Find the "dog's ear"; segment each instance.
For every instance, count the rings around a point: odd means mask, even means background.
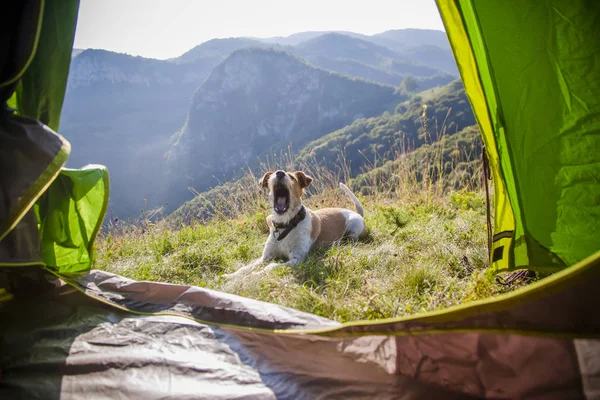
[[[311,183],[313,179],[312,178],[301,171],[297,171],[293,173],[296,177],[302,188],[304,188],[308,187]]]
[[[268,180],[273,173],[273,172],[268,171],[270,172],[266,172],[263,176],[258,182],[262,187],[267,188],[268,186]]]

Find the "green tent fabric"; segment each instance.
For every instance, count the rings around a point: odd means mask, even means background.
[[[104,166],[90,165],[78,170],[62,168],[68,154],[69,143],[45,126],[36,121],[5,113],[0,129],[0,150],[2,171],[0,175],[0,267],[12,268],[37,265],[70,278],[89,271],[92,263],[93,243],[102,223],[108,203],[109,189],[108,172]]]
[[[73,45],[79,1],[49,1],[42,0],[38,2],[42,12],[42,18],[37,29],[37,37],[34,47],[30,50],[33,55],[20,77],[16,92],[9,102],[9,106],[18,109],[21,114],[34,118],[48,126],[54,131],[58,130],[62,106],[66,89],[69,67]]]
[[[598,5],[590,2],[526,1],[522,2],[438,0],[438,5],[488,152],[495,186],[495,234],[492,261],[496,271],[519,268],[558,271],[551,276],[510,294],[413,317],[342,324],[295,310],[203,288],[154,282],[138,282],[101,271],[90,271],[93,242],[106,209],[108,192],[107,169],[95,165],[82,170],[61,169],[65,140],[37,122],[35,133],[2,125],[0,139],[22,151],[0,153],[3,165],[15,164],[27,179],[22,186],[1,174],[0,226],[6,233],[0,241],[0,257],[6,257],[0,268],[0,398],[196,398],[317,399],[321,398],[440,399],[596,399],[600,393],[600,299],[596,294],[600,281],[598,141],[598,100],[590,94],[598,93],[597,54]],[[78,1],[57,0],[27,1],[33,14],[43,9],[42,30],[46,30],[30,63],[0,76],[21,77],[11,102],[19,112],[57,127],[68,68],[66,50],[72,43]],[[36,267],[60,279],[50,281],[45,291],[31,290],[7,297],[2,273],[48,280],[30,271]],[[15,146],[23,141],[38,145],[40,157],[32,157],[37,146]],[[14,194],[34,192],[24,204]],[[53,47],[63,56],[51,57]],[[15,262],[17,254],[30,261]],[[23,42],[32,47],[31,34]],[[23,117],[8,116],[13,123]]]
[[[42,253],[45,266],[63,277],[73,277],[89,271],[91,266],[94,241],[103,221],[108,204],[109,190],[108,172],[104,166],[90,165],[78,170],[68,169],[62,169],[60,174],[36,204],[35,211],[38,218]]]
[[[42,266],[50,271],[71,277],[88,272],[91,266],[93,242],[104,218],[108,201],[109,189],[108,173],[105,167],[91,165],[78,170],[62,169],[70,152],[70,143],[51,129],[58,127],[63,99],[65,92],[78,8],[78,1],[27,1],[12,10],[14,19],[21,19],[25,27],[30,26],[33,33],[23,30],[6,38],[22,44],[22,48],[17,49],[4,42],[2,48],[12,49],[16,62],[2,64],[1,76],[5,79],[0,85],[3,97],[8,98],[6,90],[15,90],[7,103],[17,108],[18,114],[6,106],[1,110],[0,133],[0,267],[19,267]]]
[[[25,0],[3,10],[3,24],[14,29],[3,36],[0,48],[6,51],[2,58],[8,60],[0,64],[0,90],[2,101],[9,98],[8,106],[17,110],[21,117],[12,116],[13,112],[2,105],[0,126],[1,162],[2,169],[0,177],[3,189],[2,197],[3,208],[0,212],[0,240],[4,237],[32,207],[33,203],[56,177],[60,168],[65,164],[70,152],[70,143],[54,132],[58,129],[60,114],[65,93],[78,10],[79,1],[66,2]]]
[[[555,0],[524,1],[517,4],[500,0],[480,1],[465,0],[451,1],[438,0],[438,5],[469,97],[479,124],[493,169],[495,189],[496,218],[494,228],[493,265],[496,271],[523,268],[552,272],[573,264],[596,252],[600,247],[600,97],[600,75],[598,71],[600,58],[600,2],[580,0],[569,1]]]

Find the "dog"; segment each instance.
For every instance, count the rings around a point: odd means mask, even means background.
[[[363,208],[358,199],[346,185],[340,183],[341,188],[355,205],[356,211],[340,208],[327,208],[314,211],[303,205],[302,200],[304,189],[310,185],[313,179],[302,171],[290,172],[279,170],[275,172],[268,172],[258,181],[261,186],[269,189],[269,198],[271,213],[266,219],[270,232],[261,257],[255,261],[226,276],[230,277],[250,272],[265,263],[270,263],[263,269],[263,273],[280,266],[293,266],[303,261],[314,244],[329,245],[345,236],[351,239],[357,239],[363,237],[368,233],[363,216]],[[282,263],[276,263],[271,261],[283,258],[289,261]]]

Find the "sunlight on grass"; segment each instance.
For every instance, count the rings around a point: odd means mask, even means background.
[[[314,248],[304,262],[292,269],[284,267],[269,274],[226,281],[221,275],[231,272],[260,255],[266,235],[265,215],[241,214],[234,219],[216,218],[189,226],[167,229],[169,222],[163,221],[143,233],[140,227],[131,227],[120,232],[103,235],[99,241],[95,267],[135,279],[161,281],[207,287],[275,303],[342,321],[393,317],[442,308],[490,296],[508,290],[494,283],[492,277],[486,275],[487,257],[484,210],[478,205],[484,200],[480,193],[470,193],[468,203],[456,202],[456,192],[428,203],[418,196],[412,199],[361,197],[370,234],[365,240],[357,242],[341,242],[329,248]],[[337,189],[330,188],[306,201],[309,206],[319,207],[323,198],[330,204],[336,204]]]
[[[492,296],[513,289],[495,284],[493,275],[488,273],[485,199],[480,187],[479,169],[474,163],[460,175],[445,173],[454,170],[465,161],[455,157],[457,152],[469,155],[479,144],[471,142],[472,149],[463,149],[438,137],[438,142],[428,147],[427,164],[417,163],[411,153],[400,153],[383,166],[367,168],[364,174],[352,179],[341,155],[342,165],[333,170],[316,163],[296,163],[291,151],[277,162],[287,170],[302,169],[315,178],[304,204],[314,209],[332,206],[352,208],[351,202],[338,188],[338,181],[345,181],[356,190],[364,208],[369,234],[365,239],[355,242],[343,240],[331,247],[314,248],[305,260],[293,268],[279,268],[267,274],[247,276],[227,280],[221,275],[232,272],[260,256],[268,230],[265,219],[268,214],[266,194],[259,187],[256,176],[249,171],[242,179],[201,194],[180,212],[156,222],[116,223],[98,239],[95,267],[138,280],[150,280],[206,287],[279,304],[340,321],[388,318],[439,309]],[[275,162],[263,164],[264,170],[275,170]],[[445,168],[434,167],[446,163]]]

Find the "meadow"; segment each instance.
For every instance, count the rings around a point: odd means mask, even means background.
[[[263,163],[262,170],[303,170],[315,179],[306,192],[305,205],[313,209],[332,206],[354,207],[337,186],[341,180],[355,190],[364,208],[369,235],[361,241],[340,240],[332,246],[313,249],[306,260],[293,268],[283,267],[266,274],[227,279],[221,275],[234,271],[260,256],[268,231],[265,219],[270,211],[266,193],[258,184],[259,176],[248,169],[243,177],[204,193],[196,193],[196,200],[169,216],[160,216],[160,210],[146,211],[136,221],[111,221],[109,228],[99,236],[96,246],[95,268],[119,274],[137,280],[148,280],[200,286],[287,306],[342,322],[363,319],[377,319],[415,314],[469,302],[512,290],[521,283],[499,285],[488,267],[486,200],[479,158],[470,154],[481,149],[477,131],[469,142],[447,140],[443,137],[414,151],[401,147],[386,162],[367,162],[362,174],[352,179],[342,151],[336,168],[328,168],[313,160],[298,162],[290,152]],[[467,163],[456,152],[469,155]]]

